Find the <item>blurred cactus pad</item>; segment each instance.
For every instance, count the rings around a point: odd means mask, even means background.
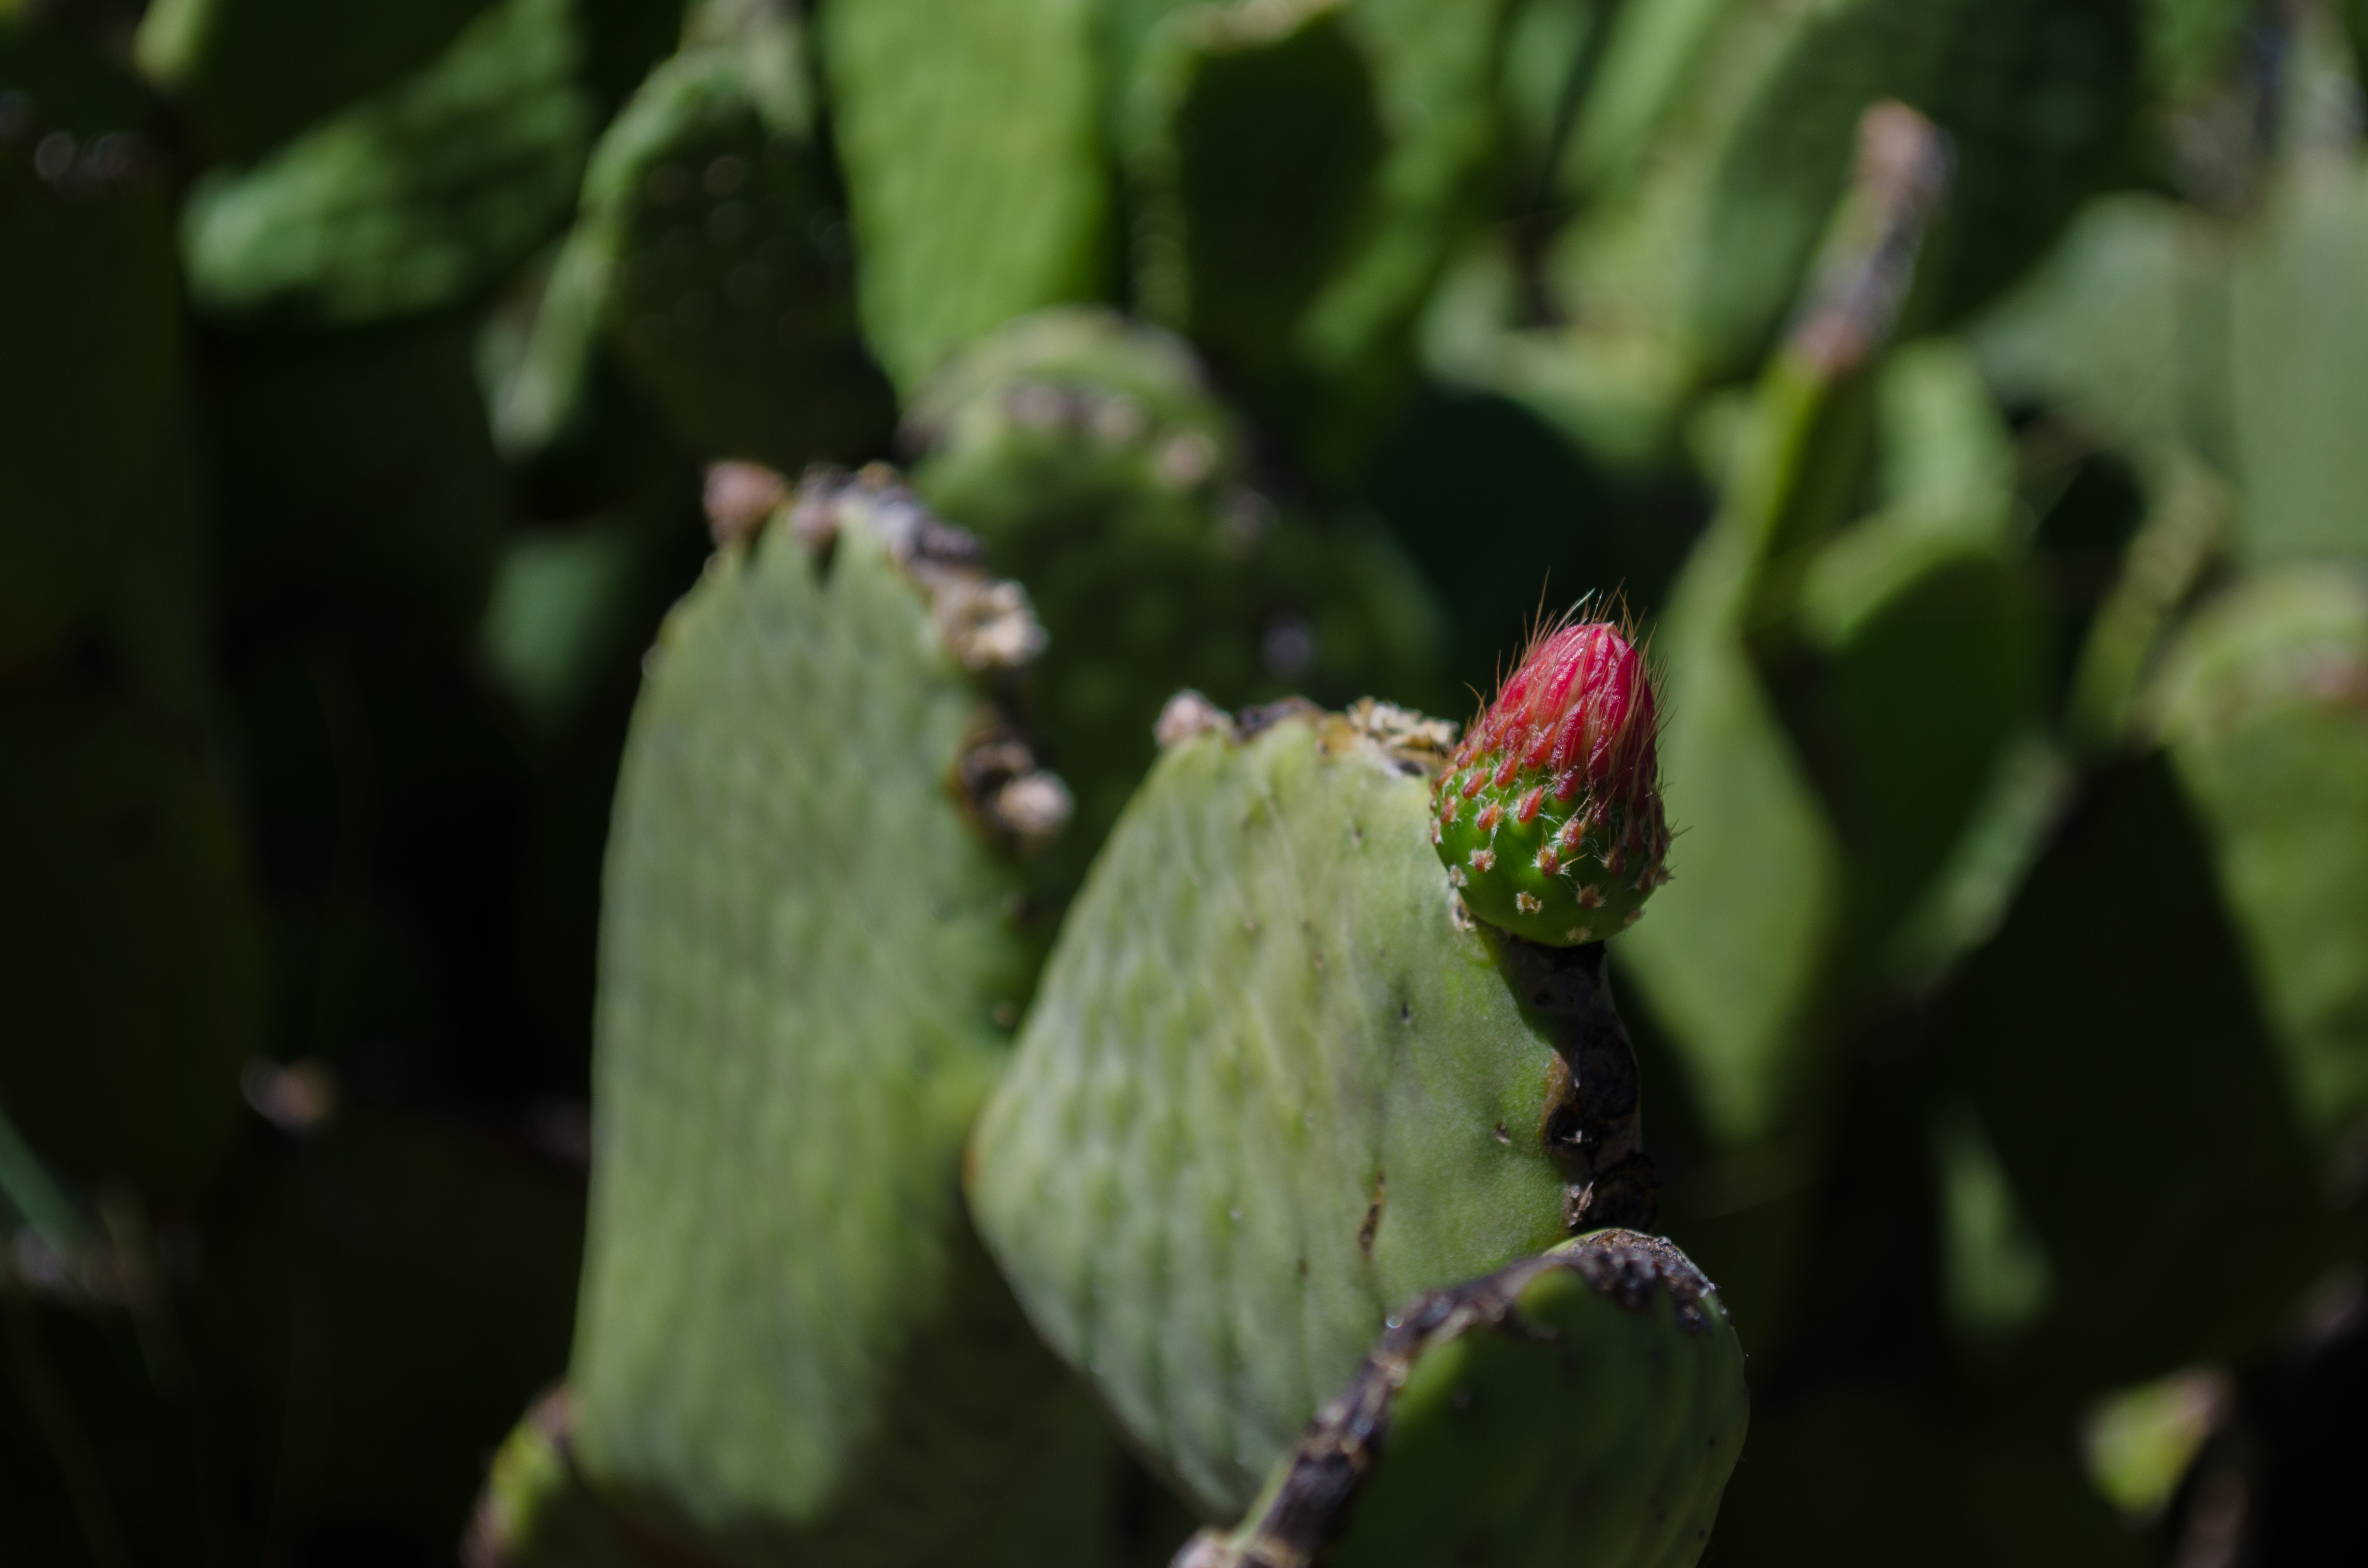
[[[2305,1567],[2368,1560],[2368,3],[2277,0],[0,0],[0,1562],[102,1568],[1044,1568]]]

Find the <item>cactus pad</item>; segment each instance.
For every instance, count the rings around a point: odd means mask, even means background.
[[[2368,689],[2368,573],[2314,561],[2258,573],[2224,594],[2191,622],[2162,665],[2154,699],[2181,784],[2207,825],[2222,889],[2282,1050],[2293,1103],[2323,1156],[2342,1162],[2368,1132],[2368,973],[2359,958],[2368,948],[2368,916],[2359,894],[2368,877],[2368,718],[2359,696]]]
[[[791,471],[815,457],[849,458],[876,448],[892,425],[887,389],[859,340],[844,230],[803,127],[768,126],[737,56],[718,47],[689,51],[657,69],[603,138],[586,181],[583,222],[571,241],[571,286],[583,287],[574,270],[590,267],[602,300],[601,313],[620,357],[665,412],[677,437],[700,455],[751,457]]]
[[[867,336],[901,391],[909,391],[964,344],[1017,315],[1059,301],[1099,293],[1106,222],[1105,167],[1099,147],[1096,35],[1104,13],[1081,0],[871,0],[821,8],[815,22],[836,147],[847,177]]]
[[[971,1195],[982,1231],[1042,1334],[1096,1382],[1116,1417],[1212,1517],[1235,1517],[1321,1401],[1348,1377],[1393,1310],[1412,1293],[1498,1267],[1566,1235],[1564,1172],[1543,1133],[1564,1081],[1552,1028],[1522,1006],[1552,986],[1511,983],[1513,941],[1473,924],[1428,849],[1430,772],[1442,762],[1447,728],[1369,702],[1343,717],[1295,704],[1231,722],[1188,696],[1162,720],[1169,745],[1108,842],[1064,926],[1012,1065],[972,1137]]]
[[[979,688],[1032,655],[1040,642],[1022,595],[985,576],[969,538],[937,523],[882,475],[816,479],[744,550],[731,549],[670,618],[654,652],[625,756],[607,867],[594,1063],[596,1162],[578,1336],[570,1374],[575,1457],[593,1486],[643,1527],[736,1562],[768,1562],[810,1553],[887,1564],[927,1558],[961,1531],[1029,1452],[1057,1368],[1035,1343],[965,1221],[956,1168],[962,1137],[997,1070],[1029,977],[1015,907],[1020,875],[1004,846],[1050,831],[1065,799]]]
[[[1475,916],[1550,946],[1600,940],[1641,917],[1644,900],[1668,877],[1665,863],[1669,840],[1658,793],[1654,698],[1644,658],[1619,631],[1605,623],[1565,625],[1538,638],[1496,700],[1463,740],[1436,788],[1433,842]]]
[[[362,324],[441,309],[485,293],[565,225],[597,124],[598,107],[580,77],[584,51],[575,8],[565,0],[498,0],[424,69],[317,123],[246,169],[216,169],[196,186],[184,213],[183,240],[191,297],[202,314],[309,325]]]
[[[1248,1564],[1322,1560],[1343,1568],[1558,1562],[1620,1568],[1688,1568],[1701,1556],[1749,1419],[1741,1348],[1713,1289],[1674,1246],[1632,1233],[1606,1230],[1467,1284],[1428,1293],[1405,1306],[1342,1392],[1325,1406],[1237,1532],[1203,1532],[1178,1557],[1178,1568],[1245,1568]]]
[[[1054,649],[1033,684],[1037,717],[1057,765],[1079,793],[1080,828],[1063,853],[1080,869],[1153,759],[1152,724],[1168,696],[1188,686],[1225,705],[1272,700],[1296,688],[1335,702],[1370,689],[1415,690],[1429,673],[1433,609],[1422,585],[1385,540],[1347,526],[1320,526],[1285,513],[1244,483],[1243,436],[1180,340],[1100,309],[1061,306],[1013,323],[956,358],[913,403],[905,433],[927,451],[914,482],[947,517],[987,538],[998,564],[1029,584]]]

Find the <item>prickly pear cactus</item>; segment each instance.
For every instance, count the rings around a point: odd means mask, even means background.
[[[837,148],[848,179],[866,334],[900,389],[908,392],[973,339],[1029,310],[1094,295],[1107,226],[1106,165],[1098,142],[1097,7],[1076,0],[1007,0],[986,6],[962,0],[873,0],[821,8],[818,20],[824,78],[832,99]]]
[[[1343,701],[1363,689],[1421,690],[1429,675],[1436,613],[1421,584],[1387,540],[1349,526],[1321,527],[1286,513],[1247,483],[1243,434],[1181,341],[1100,308],[1065,307],[1035,313],[983,340],[928,385],[907,412],[906,437],[924,450],[914,482],[947,517],[987,538],[999,565],[1029,584],[1056,652],[1035,675],[1034,711],[1057,764],[1079,793],[1079,830],[1063,854],[1080,869],[1151,761],[1153,722],[1172,692],[1189,686],[1226,705],[1274,699],[1296,689]]]
[[[1609,1568],[1689,1568],[1703,1551],[1724,1487],[1740,1452],[1749,1414],[1741,1348],[1715,1291],[1680,1251],[1663,1241],[1613,1229],[1578,1239],[1480,1279],[1418,1296],[1397,1313],[1342,1392],[1326,1404],[1236,1531],[1203,1531],[1178,1558],[1178,1568],[1245,1568],[1250,1564],[1322,1560],[1351,1568],[1427,1564],[1567,1562]]]
[[[712,47],[686,52],[655,70],[602,140],[586,181],[583,212],[552,286],[588,297],[588,310],[564,301],[539,324],[571,342],[539,345],[542,356],[573,355],[572,365],[588,364],[589,353],[572,341],[596,324],[688,448],[700,455],[752,458],[791,471],[816,458],[848,459],[877,447],[893,424],[887,388],[859,340],[845,232],[808,125],[770,121],[736,53]]]
[[[1291,430],[1312,462],[1343,478],[1404,383],[1407,328],[1444,260],[1481,220],[1498,128],[1488,88],[1508,6],[1498,0],[1448,6],[1386,0],[1253,0],[1249,3],[1170,4],[1112,19],[1122,148],[1133,208],[1136,298],[1144,313],[1189,335],[1270,419]]]
[[[1229,372],[1269,392],[1282,389],[1294,370],[1294,328],[1346,254],[1384,148],[1370,66],[1336,0],[1286,0],[1268,5],[1201,5],[1178,7],[1150,35],[1129,94],[1129,175],[1143,210],[1137,286],[1150,314],[1199,340]]]
[[[2184,790],[2210,827],[2219,881],[2283,1053],[2293,1105],[2322,1159],[2352,1165],[2331,1178],[2358,1184],[2358,1152],[2368,1134],[2368,980],[2360,963],[2364,923],[2357,891],[2368,882],[2368,832],[2359,803],[2368,797],[2368,721],[2359,698],[2368,687],[2368,570],[2315,562],[2261,572],[2224,592],[2189,625],[2162,666],[2152,699]]]
[[[1641,918],[1644,900],[1669,877],[1665,864],[1669,838],[1659,799],[1656,746],[1657,718],[1645,658],[1621,631],[1606,622],[1561,626],[1539,637],[1491,706],[1465,737],[1436,786],[1433,843],[1473,914],[1493,925],[1551,946],[1577,945],[1601,939]]]
[[[575,1459],[594,1489],[643,1529],[736,1563],[831,1555],[886,1564],[928,1559],[962,1531],[1037,1439],[1045,1392],[1057,1375],[968,1229],[956,1172],[963,1132],[1000,1066],[1029,980],[1012,853],[1057,829],[1067,802],[988,695],[1042,645],[1022,592],[985,575],[973,540],[935,521],[882,472],[852,480],[819,475],[746,546],[729,549],[670,619],[655,652],[625,759],[607,867],[594,1069],[596,1171],[578,1333],[569,1375]]]
[[[1411,1293],[1491,1270],[1578,1230],[1649,1213],[1649,1176],[1637,1152],[1635,1071],[1600,983],[1600,948],[1550,950],[1475,926],[1428,849],[1431,775],[1445,760],[1448,727],[1370,702],[1343,716],[1290,703],[1233,722],[1188,693],[1162,717],[1168,747],[1109,841],[1063,927],[1013,1064],[973,1134],[969,1191],[984,1234],[1045,1340],[1094,1379],[1113,1415],[1212,1517],[1238,1515],[1269,1469]]]
[[[313,125],[248,168],[216,168],[195,186],[183,218],[183,244],[191,297],[201,312],[228,320],[314,326],[360,324],[460,304],[482,296],[564,227],[597,129],[598,107],[583,78],[584,36],[570,0],[498,0],[423,69]]]

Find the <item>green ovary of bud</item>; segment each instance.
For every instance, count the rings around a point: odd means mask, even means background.
[[[1644,901],[1664,881],[1669,837],[1659,800],[1656,743],[1657,722],[1649,673],[1631,640],[1607,622],[1564,625],[1541,635],[1457,749],[1434,794],[1433,842],[1472,915],[1493,926],[1539,942],[1564,947],[1601,939],[1640,918]]]

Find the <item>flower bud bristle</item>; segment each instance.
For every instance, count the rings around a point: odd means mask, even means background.
[[[1630,629],[1601,620],[1565,620],[1540,631],[1497,697],[1472,725],[1434,788],[1434,842],[1474,915],[1520,936],[1556,946],[1600,940],[1640,917],[1645,898],[1667,880],[1668,838],[1657,786],[1657,717],[1651,674]]]

